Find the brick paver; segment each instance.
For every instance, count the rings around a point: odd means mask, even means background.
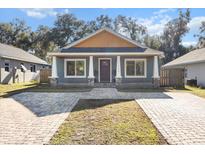
[[[137,102],[142,108],[157,128],[165,138],[169,144],[205,144],[205,99],[199,97],[189,93],[178,93],[168,92],[170,93],[163,93],[171,98],[167,99],[158,99],[154,98],[146,99],[142,98],[136,99]]]
[[[27,92],[21,93],[13,96],[9,98],[0,99],[0,110],[1,108],[0,117],[0,144],[47,144],[50,139],[58,128],[62,123],[68,115],[70,111],[79,99],[132,99],[141,97],[146,98],[152,97],[153,98],[161,98],[165,96],[164,94],[160,93],[131,93],[119,92],[114,88],[95,88],[88,92],[61,93],[49,93]]]
[[[95,88],[88,92],[60,93],[49,93],[27,92],[21,93],[8,98],[0,99],[0,144],[47,144],[52,136],[67,117],[72,109],[78,101],[80,99],[135,99],[140,105],[158,129],[170,144],[198,144],[205,143],[205,99],[200,98],[191,94],[185,93],[157,93],[123,92],[119,92],[114,88]]]
[[[50,139],[68,115],[70,111],[78,100],[78,98],[74,96],[68,96],[65,94],[61,94],[60,97],[56,94],[42,93],[24,93],[13,96],[12,98],[6,98],[0,99],[0,144],[47,144]]]

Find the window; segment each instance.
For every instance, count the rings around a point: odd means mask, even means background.
[[[127,61],[126,66],[126,71],[127,69],[126,75],[129,76],[134,76],[135,74],[135,70],[134,72],[135,68],[135,61]]]
[[[8,72],[10,71],[10,61],[9,60],[5,60],[5,64],[4,68],[5,66],[5,71]]]
[[[32,64],[30,66],[30,71],[32,72],[36,72],[36,65]]]
[[[24,67],[24,63],[22,63],[20,64],[21,68],[21,72],[24,72],[23,65]]]
[[[66,59],[65,62],[65,69],[64,74],[65,72],[65,77],[85,77],[86,75],[86,60],[84,59]]]
[[[134,77],[132,78],[137,77],[146,77],[146,59],[125,59],[125,77],[129,77],[127,78],[132,77],[130,78]]]

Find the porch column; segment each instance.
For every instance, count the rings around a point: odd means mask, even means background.
[[[94,85],[94,77],[95,79],[94,75],[93,62],[93,56],[89,56],[89,72],[88,81],[91,86]]]
[[[122,77],[121,74],[121,65],[120,56],[117,56],[117,60],[116,69],[116,75],[115,80],[116,78],[116,84],[120,84],[121,82]]]
[[[57,60],[56,56],[53,56],[52,65],[52,78],[58,78],[57,71]]]
[[[52,71],[50,79],[50,82],[51,86],[55,86],[53,87],[57,86],[57,81],[58,77],[57,72],[57,60],[56,56],[53,56],[52,59]]]
[[[153,81],[154,87],[159,87],[159,78],[160,80],[159,71],[158,57],[159,56],[154,56],[153,67]]]

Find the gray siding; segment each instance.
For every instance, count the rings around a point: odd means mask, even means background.
[[[126,56],[121,56],[121,67],[122,79],[122,83],[139,83],[152,84],[153,68],[153,57],[140,57],[134,56],[130,57]],[[125,72],[124,68],[125,58],[130,58],[128,59],[135,58],[146,58],[147,60],[147,77],[145,78],[125,78]],[[86,78],[65,78],[64,75],[64,59],[66,59],[67,58],[57,58],[57,64],[58,72],[57,70],[58,76],[58,82],[61,83],[88,83],[89,67],[89,58],[88,56],[86,57],[69,57],[68,59],[86,59]],[[101,58],[111,58],[112,60],[112,82],[115,82],[116,70],[116,63],[117,57],[115,56],[104,56],[97,57],[99,56],[94,56],[93,59],[94,66],[94,70],[95,82],[97,82],[99,81],[98,70],[98,59]]]
[[[32,63],[28,63],[28,62],[21,61],[10,59],[0,58],[0,83],[6,84],[11,83],[27,82],[32,80],[36,80],[39,81],[39,72],[43,65],[37,64],[35,64],[36,66],[36,72],[31,72],[30,69],[30,64],[34,64]],[[6,72],[4,67],[5,65],[5,61],[8,60],[9,60],[10,66],[10,68],[9,72]],[[27,70],[24,74],[24,72],[21,72],[21,69],[20,64],[23,63]],[[14,71],[14,67],[16,67],[17,68],[15,72]]]

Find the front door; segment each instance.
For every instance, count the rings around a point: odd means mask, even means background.
[[[100,75],[99,73],[100,77],[100,82],[110,82],[110,65],[111,67],[110,59],[100,59]]]

